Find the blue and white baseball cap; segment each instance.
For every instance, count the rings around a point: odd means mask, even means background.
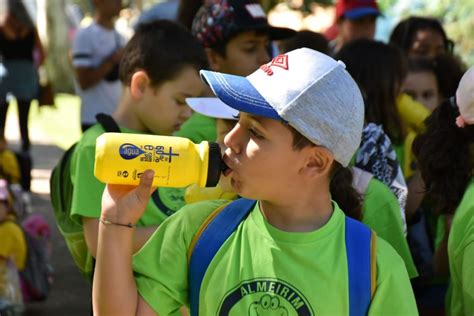
[[[364,105],[361,93],[356,83],[345,69],[345,65],[328,56],[308,48],[301,48],[276,57],[270,62],[263,65],[251,75],[244,77],[203,70],[200,73],[202,78],[211,88],[217,97],[229,106],[239,111],[287,122],[292,127],[315,144],[326,148],[331,151],[337,161],[344,166],[348,165],[353,155],[359,146],[364,122]]]
[[[186,102],[194,111],[206,116],[219,119],[237,120],[239,112],[233,108],[229,107],[218,98],[214,97],[189,97],[191,98],[186,98]]]

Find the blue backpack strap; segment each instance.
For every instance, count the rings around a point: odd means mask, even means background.
[[[192,316],[197,316],[199,312],[199,301],[201,284],[205,273],[210,263],[220,248],[228,238],[253,209],[256,201],[242,198],[232,202],[226,206],[213,212],[203,224],[191,243],[190,249],[188,253],[189,263],[188,273],[189,285],[189,297],[191,313]]]
[[[358,221],[346,216],[345,225],[345,234],[346,252],[348,268],[349,286],[349,316],[362,316],[367,315],[372,298],[375,291],[376,279],[375,259],[376,249],[376,234],[370,228]]]

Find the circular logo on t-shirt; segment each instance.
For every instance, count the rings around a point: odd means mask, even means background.
[[[275,279],[254,279],[242,283],[225,295],[219,308],[218,316],[227,316],[231,314],[233,308],[240,311],[246,310],[248,316],[272,316],[315,315],[307,299],[299,291],[289,284],[281,280]]]

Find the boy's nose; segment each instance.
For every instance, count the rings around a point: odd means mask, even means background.
[[[240,124],[238,122],[230,132],[225,136],[224,140],[224,144],[227,148],[232,150],[236,154],[240,153],[241,147],[239,144],[239,128]]]
[[[181,112],[181,113],[180,117],[186,120],[190,118],[193,112],[191,108],[189,106],[185,106]]]

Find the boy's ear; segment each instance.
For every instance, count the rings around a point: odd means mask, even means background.
[[[223,59],[223,57],[212,49],[210,48],[205,48],[205,50],[207,57],[209,65],[211,71],[218,71],[222,70],[220,68],[221,62]]]
[[[309,152],[304,166],[304,171],[308,176],[313,177],[319,177],[322,175],[327,175],[330,173],[331,167],[334,161],[334,157],[332,153],[327,149],[323,147],[319,146],[312,146],[308,148]]]
[[[145,71],[136,71],[132,76],[130,83],[130,92],[133,98],[136,99],[141,99],[146,90],[150,83],[150,80],[148,76]]]

